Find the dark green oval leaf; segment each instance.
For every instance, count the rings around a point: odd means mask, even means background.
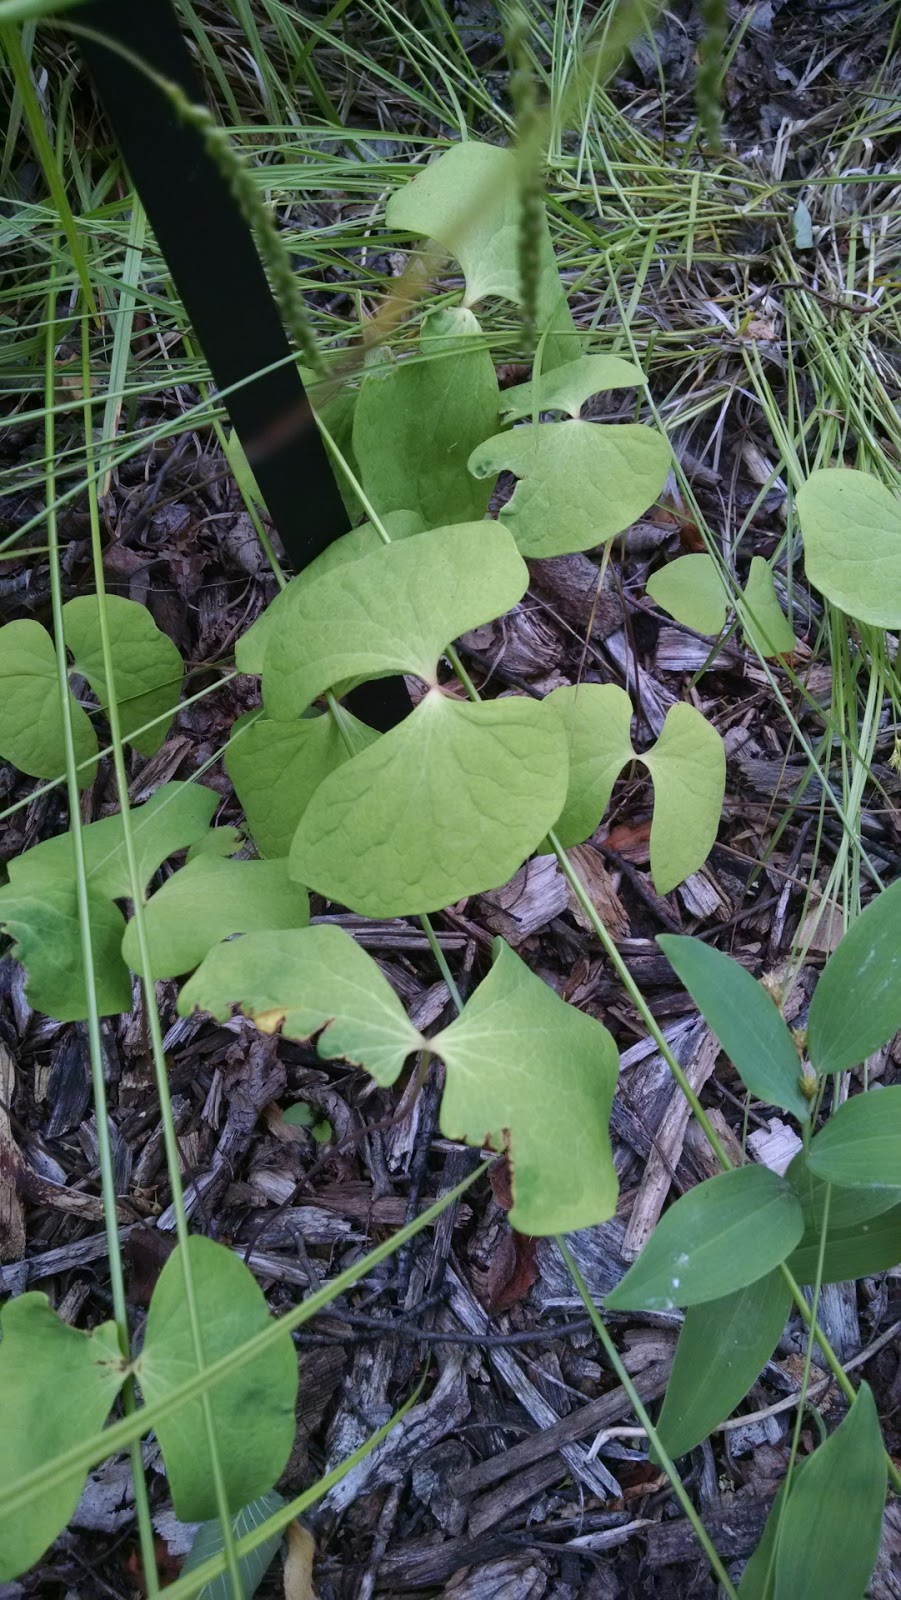
[[[808,1156],[809,1169],[819,1178],[839,1186],[872,1188],[901,1188],[901,1085],[884,1088],[877,1087],[854,1097],[840,1106],[812,1142]]]
[[[784,1260],[801,1238],[804,1214],[790,1184],[763,1166],[746,1166],[722,1173],[687,1192],[664,1214],[640,1256],[604,1303],[609,1309],[673,1309],[719,1299],[763,1277]]]
[[[818,982],[810,1008],[808,1024],[808,1048],[812,1064],[818,1073],[834,1073],[857,1065],[889,1039],[901,1028],[901,880],[879,894],[849,929],[830,958]]]
[[[671,1375],[656,1430],[669,1457],[678,1458],[702,1442],[719,1423],[729,1416],[749,1391],[777,1345],[791,1308],[791,1296],[778,1269],[729,1296],[689,1308],[679,1336]]]
[[[781,1493],[774,1506],[760,1547],[745,1571],[740,1590],[741,1600],[763,1600],[767,1593],[775,1600],[849,1600],[861,1600],[876,1561],[880,1541],[886,1486],[886,1463],[877,1410],[869,1386],[864,1381],[846,1418],[835,1432],[796,1470],[787,1498]],[[776,1549],[771,1587],[765,1588],[766,1572],[770,1565],[774,1537]]]
[[[657,937],[657,942],[751,1093],[765,1103],[779,1106],[806,1122],[809,1117],[810,1103],[800,1090],[801,1063],[791,1035],[774,1001],[757,981],[740,964],[695,937],[664,935]]]

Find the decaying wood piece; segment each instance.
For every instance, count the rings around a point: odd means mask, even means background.
[[[634,1260],[647,1242],[658,1220],[671,1185],[681,1154],[691,1112],[689,1103],[679,1086],[674,1084],[669,1103],[657,1128],[653,1146],[645,1167],[623,1240],[622,1252],[626,1260]],[[713,1070],[719,1051],[718,1043],[710,1031],[705,1029],[684,1069],[690,1085],[696,1094],[700,1092]]]
[[[21,1156],[13,1134],[9,1113],[15,1094],[15,1066],[11,1055],[0,1040],[0,1261],[18,1262],[24,1254],[26,1238],[23,1210],[16,1183],[16,1174],[21,1162]]]
[[[590,638],[603,640],[623,626],[623,609],[609,570],[600,586],[601,568],[584,554],[576,553],[532,562],[530,566],[532,585],[543,594],[552,597],[559,605],[567,621],[574,627],[583,631],[591,625]]]
[[[737,1496],[723,1496],[719,1503],[705,1507],[703,1517],[704,1525],[718,1553],[726,1559],[750,1556],[760,1540],[773,1500]],[[686,1517],[654,1524],[646,1530],[647,1544],[646,1561],[652,1568],[705,1559],[691,1524]]]
[[[499,1480],[517,1474],[534,1463],[558,1452],[562,1446],[592,1435],[618,1422],[631,1411],[631,1402],[624,1388],[618,1387],[582,1405],[552,1425],[541,1429],[519,1443],[481,1462],[452,1479],[450,1487],[461,1497],[477,1493]],[[655,1400],[664,1392],[671,1367],[671,1357],[646,1366],[635,1379],[635,1386],[643,1403]]]
[[[554,855],[535,856],[521,868],[507,884],[480,897],[479,904],[481,919],[492,932],[501,936],[514,948],[545,926],[566,909],[569,899],[569,889]]]
[[[524,1374],[509,1348],[493,1348],[489,1345],[487,1356],[495,1371],[540,1429],[548,1429],[559,1421],[557,1414]],[[602,1462],[589,1460],[588,1452],[579,1445],[565,1442],[560,1448],[570,1472],[593,1493],[605,1498],[610,1495],[620,1497],[621,1487]],[[469,1333],[488,1334],[488,1319],[457,1274],[450,1268],[447,1275],[450,1308]]]

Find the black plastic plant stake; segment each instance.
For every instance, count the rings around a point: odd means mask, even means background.
[[[251,233],[200,133],[179,117],[165,93],[122,52],[81,34],[78,39],[97,91],[215,383],[220,390],[240,385],[225,397],[228,411],[294,569],[299,571],[349,527],[337,482],[295,363]],[[95,34],[108,36],[162,77],[177,84],[197,104],[205,98],[170,0],[90,0],[77,15]],[[354,692],[354,710],[373,726],[387,729],[411,709],[402,679],[384,679]]]

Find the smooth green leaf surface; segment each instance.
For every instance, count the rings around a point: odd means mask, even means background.
[[[640,424],[603,424],[573,420],[553,423],[528,423],[486,441],[470,456],[469,469],[477,478],[495,480],[501,471],[512,471],[519,481],[510,500],[501,509],[498,520],[510,530],[522,554],[532,557],[548,557],[590,549],[628,528],[656,499],[666,481],[671,459],[670,445],[661,434]]]
[[[289,1456],[295,1433],[295,1403],[298,1381],[297,1359],[289,1332],[276,1343],[208,1391],[229,1509],[234,1513],[273,1487]],[[270,1315],[263,1295],[248,1267],[229,1249],[206,1238],[193,1235],[188,1248],[202,1326],[204,1360],[208,1366],[270,1325]],[[180,1246],[166,1261],[150,1302],[142,1352],[135,1366],[146,1402],[151,1405],[197,1373],[185,1295],[183,1258]],[[198,1398],[157,1422],[156,1429],[177,1516],[183,1521],[207,1521],[218,1513],[201,1403]]]
[[[238,1558],[238,1566],[246,1600],[252,1600],[267,1570],[276,1556],[284,1534],[282,1529],[269,1536],[248,1555]],[[277,1491],[271,1491],[242,1508],[233,1521],[233,1531],[236,1542],[258,1528],[287,1503]],[[189,1554],[181,1570],[181,1576],[187,1575],[223,1551],[224,1543],[220,1522],[216,1520],[200,1524]],[[196,1600],[234,1600],[229,1573],[223,1573],[202,1587]]]
[[[372,522],[366,521],[331,543],[284,587],[236,644],[236,666],[240,672],[255,675],[262,673],[266,649],[270,638],[278,632],[283,622],[288,623],[299,592],[333,569],[346,565],[383,547],[384,542]],[[390,541],[394,542],[424,531],[426,526],[418,513],[404,510],[383,514],[381,521]]]
[[[604,1303],[610,1309],[668,1310],[719,1299],[761,1279],[782,1262],[802,1237],[803,1213],[796,1195],[786,1181],[764,1166],[750,1165],[719,1174],[688,1191],[665,1212],[640,1256]]]
[[[693,553],[676,558],[651,575],[647,580],[646,591],[658,606],[679,622],[701,634],[710,636],[719,634],[725,625],[728,597],[715,562],[711,556],[703,553]]]
[[[830,1223],[824,1254],[822,1281],[826,1283],[850,1281],[891,1269],[901,1263],[901,1203],[849,1226],[835,1227]],[[806,1230],[799,1245],[787,1259],[786,1265],[798,1282],[808,1284],[815,1282],[819,1255],[819,1231]],[[843,1192],[836,1185],[832,1189],[833,1205]]]
[[[789,1111],[805,1123],[810,1116],[810,1103],[800,1090],[801,1064],[792,1036],[772,998],[744,967],[699,939],[685,936],[661,935],[656,940],[682,983],[718,1039],[750,1092],[762,1101]]]
[[[469,139],[452,146],[389,199],[385,213],[388,227],[433,239],[458,260],[466,281],[465,305],[471,307],[490,295],[521,303],[520,250],[521,209],[516,155],[511,151]],[[538,242],[538,286],[536,316],[538,333],[550,330],[542,352],[545,371],[575,359],[582,350],[560,281],[546,219],[542,216]]]
[[[776,594],[772,571],[763,557],[755,556],[752,560],[744,592],[743,631],[748,645],[764,658],[791,653],[795,647],[794,631],[783,611]]]
[[[460,308],[432,313],[423,323],[427,352],[393,363],[383,362],[366,370],[356,405],[353,439],[365,493],[378,514],[404,509],[418,512],[428,527],[480,519],[487,510],[491,487],[473,479],[466,465],[473,449],[498,429],[499,393],[494,365],[485,339],[471,311]]]
[[[715,841],[725,789],[725,750],[719,734],[692,706],[677,703],[667,714],[659,740],[639,757],[631,745],[631,703],[626,692],[613,685],[582,684],[554,690],[544,702],[559,718],[565,731],[570,759],[566,801],[554,830],[566,849],[581,843],[594,832],[606,808],[617,775],[633,759],[641,760],[650,771],[654,785],[654,808],[650,841],[651,870],[656,890],[664,894],[702,865]]]
[[[224,1021],[236,1006],[265,1032],[281,1032],[285,1038],[304,1042],[319,1032],[318,1051],[324,1059],[341,1058],[365,1068],[382,1085],[392,1084],[409,1056],[426,1042],[407,1017],[402,1004],[375,961],[341,928],[324,924],[280,933],[253,933],[214,948],[179,994],[178,1010],[185,1017],[198,1008]]]
[[[868,1383],[862,1382],[855,1401],[838,1429],[808,1458],[789,1491],[777,1543],[773,1591],[776,1600],[862,1600],[878,1554],[887,1481],[886,1463],[877,1409]]]
[[[380,917],[428,912],[506,882],[546,835],[563,808],[567,783],[566,737],[561,721],[537,701],[513,696],[482,704],[462,703],[434,689],[408,718],[325,780],[314,795],[300,821],[290,854],[291,875],[326,897],[364,915]]]
[[[18,888],[15,882],[0,889],[0,925],[15,941],[13,953],[26,969],[28,1000],[34,1009],[61,1022],[82,1020],[88,1013],[77,897],[74,877],[69,881],[40,881]],[[99,1015],[107,1016],[132,1010],[132,984],[120,952],[126,922],[120,910],[104,895],[88,890],[95,988]]]
[[[296,827],[312,795],[323,780],[349,759],[349,752],[331,712],[290,722],[276,722],[263,717],[241,730],[235,725],[236,738],[225,748],[224,765],[246,816],[247,826],[262,856],[287,857]],[[378,734],[344,710],[344,719],[360,749],[376,741]]]
[[[569,762],[568,783],[564,808],[553,829],[564,848],[571,848],[585,841],[595,831],[608,804],[615,781],[623,767],[635,757],[631,741],[632,704],[628,694],[616,685],[581,684],[561,687],[547,695],[544,702],[560,719],[565,731]]]
[[[691,1307],[685,1315],[657,1428],[664,1449],[675,1459],[696,1447],[735,1409],[755,1382],[779,1341],[791,1308],[791,1297],[778,1269],[726,1297]]]
[[[823,1263],[823,1282],[843,1282],[886,1270],[901,1262],[901,1204],[898,1187],[865,1187],[845,1188],[832,1184],[829,1193],[828,1225]],[[815,1282],[828,1184],[811,1171],[805,1151],[798,1151],[785,1175],[798,1196],[803,1211],[805,1228],[799,1245],[788,1259],[787,1266],[798,1282]]]
[[[215,944],[237,933],[305,927],[309,920],[309,900],[305,889],[289,877],[287,860],[235,861],[204,854],[171,876],[144,907],[144,920],[149,945],[150,971],[144,973],[140,960],[136,923],[130,920],[122,944],[122,954],[129,966],[143,976],[161,979],[192,971]]]
[[[718,732],[693,706],[679,702],[668,710],[659,739],[640,757],[650,772],[654,783],[654,808],[650,838],[650,862],[652,879],[658,894],[667,893],[704,863],[716,839],[725,791],[725,748]]]
[[[65,750],[56,658],[52,637],[34,620],[16,620],[0,628],[0,757],[30,776],[48,779],[59,777],[65,769]],[[99,745],[88,715],[70,693],[76,762],[89,761],[95,756]],[[96,762],[79,772],[80,787],[91,786],[96,773]]]
[[[509,1219],[523,1234],[548,1235],[600,1223],[614,1214],[618,1183],[609,1145],[608,1124],[619,1059],[612,1037],[601,1024],[564,1002],[499,939],[494,941],[494,965],[457,1018],[429,1043],[446,1065],[446,1084],[440,1117],[441,1130],[446,1137],[507,1152],[510,1161],[514,1203]]]
[[[0,1343],[0,1487],[5,1489],[100,1430],[124,1379],[124,1367],[114,1323],[103,1323],[89,1335],[70,1327],[54,1313],[45,1294],[30,1292],[8,1301],[2,1311],[2,1339]],[[34,1497],[25,1509],[0,1521],[0,1582],[11,1580],[31,1567],[68,1523],[80,1498],[87,1472],[79,1470]]]
[[[145,804],[131,808],[131,820],[140,879],[145,885],[167,857],[197,841],[206,831],[219,802],[219,795],[199,783],[175,782],[162,785]],[[112,898],[130,897],[131,885],[124,845],[121,814],[117,813],[81,829],[88,881],[97,892]],[[11,882],[19,887],[50,879],[67,883],[75,872],[70,832],[41,842],[8,863]]]
[[[809,1170],[821,1179],[839,1186],[873,1188],[901,1187],[901,1084],[884,1088],[877,1086],[865,1093],[859,1094],[840,1105],[811,1143],[808,1158]]]
[[[279,629],[271,636],[264,659],[263,694],[267,715],[276,720],[294,720],[325,690],[346,678],[375,678],[402,671],[434,683],[439,655],[453,638],[507,612],[521,597],[528,584],[528,571],[506,530],[488,521],[435,529],[385,547],[331,572],[295,593],[292,605],[283,608]]]
[[[9,863],[10,884],[0,889],[0,925],[5,925],[17,940],[16,953],[27,969],[31,1005],[62,1022],[82,1019],[88,1015],[76,887],[75,857],[70,832],[42,842]],[[120,951],[126,922],[112,901],[131,897],[131,885],[124,845],[120,813],[87,826],[82,829],[98,1003],[102,1015],[131,1010],[131,979]],[[145,805],[133,808],[131,815],[139,872],[145,886],[166,857],[201,839],[218,804],[218,795],[196,783],[173,783],[162,786]]]
[[[901,505],[885,486],[864,472],[846,467],[816,470],[796,494],[796,504],[804,540],[807,579],[832,603],[858,621],[889,628],[901,627]]]
[[[152,756],[161,747],[172,723],[180,696],[184,670],[181,655],[174,643],[159,629],[146,607],[117,595],[108,595],[104,602],[108,626],[122,737],[145,756]],[[74,660],[74,670],[86,678],[105,711],[111,701],[104,669],[97,596],[76,597],[63,607],[65,638]],[[134,732],[145,724],[164,715],[166,719],[141,735]]]
[[[847,931],[827,963],[814,992],[808,1019],[808,1048],[811,1062],[818,1073],[835,1073],[861,1063],[901,1028],[901,880],[876,896]]]
[[[577,418],[584,403],[592,396],[601,392],[644,385],[646,380],[640,368],[618,356],[606,355],[584,355],[559,367],[542,371],[537,379],[532,378],[503,392],[500,402],[503,421],[510,422],[545,411],[562,411]]]

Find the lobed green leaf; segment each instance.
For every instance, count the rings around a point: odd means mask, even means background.
[[[341,928],[325,924],[286,932],[255,932],[213,948],[181,991],[177,1008],[182,1016],[200,1008],[223,1021],[236,1005],[265,1032],[280,1032],[287,1038],[304,1042],[319,1033],[318,1053],[326,1059],[340,1057],[365,1068],[382,1086],[395,1082],[408,1056],[426,1043],[407,1017],[402,1005],[375,961]]]
[[[639,424],[602,424],[571,420],[552,423],[528,423],[484,441],[472,454],[468,464],[474,476],[494,481],[502,471],[511,471],[519,480],[512,496],[499,512],[500,523],[508,528],[523,556],[548,557],[590,549],[626,530],[658,496],[668,476],[671,456],[668,440],[652,429]]]
[[[430,1047],[445,1060],[446,1083],[440,1116],[441,1131],[449,1138],[506,1152],[511,1166],[514,1205],[509,1216],[513,1226],[527,1235],[550,1235],[601,1223],[614,1214],[618,1188],[607,1129],[618,1070],[618,1055],[612,1037],[600,1023],[566,1004],[500,940],[494,941],[494,965],[455,1021],[430,1041]]]
[[[180,696],[184,670],[181,655],[174,643],[159,629],[146,607],[116,595],[106,595],[104,602],[118,703],[121,737],[148,758],[160,749],[173,722]],[[104,668],[100,628],[100,603],[96,595],[73,598],[63,608],[65,639],[73,656],[74,670],[86,678],[104,710],[109,710],[110,696]],[[162,718],[156,726],[143,733],[137,732],[144,724]]]
[[[487,521],[435,529],[379,549],[327,574],[293,593],[286,589],[278,630],[271,634],[264,659],[263,696],[268,717],[293,721],[324,691],[348,678],[376,678],[402,671],[434,684],[439,656],[453,638],[506,612],[520,599],[528,584],[528,572],[507,531]]]
[[[500,399],[501,414],[505,423],[551,411],[563,411],[575,418],[579,416],[582,406],[592,396],[600,392],[645,385],[646,379],[640,368],[618,356],[606,355],[584,355],[550,370],[543,368],[539,376],[504,391]]]
[[[225,749],[224,765],[245,813],[248,829],[261,855],[269,857],[286,857],[302,814],[319,785],[350,758],[346,743],[330,711],[320,716],[305,717],[294,722],[276,722],[249,712],[251,725],[242,729],[240,718],[232,730],[236,736]],[[343,720],[360,750],[377,741],[378,734],[344,710]]]
[[[749,646],[764,658],[789,654],[795,650],[794,630],[785,615],[777,597],[772,571],[763,557],[756,556],[752,559],[744,594],[743,621],[745,638]]]
[[[718,731],[692,706],[679,702],[668,710],[658,741],[640,757],[651,774],[654,785],[654,808],[650,838],[650,864],[652,877],[657,893],[666,894],[704,863],[716,839],[725,791],[725,748]]]
[[[504,884],[537,847],[561,811],[566,796],[567,770],[565,735],[560,720],[534,699],[511,697],[480,704],[462,703],[433,689],[407,719],[328,777],[318,788],[302,816],[290,852],[290,870],[296,878],[324,896],[367,916],[382,917],[435,911],[468,895]]]
[[[0,628],[0,756],[31,777],[54,779],[65,769],[65,744],[55,648],[48,632],[34,620],[15,620]],[[96,774],[97,739],[90,718],[69,692],[76,763],[89,762],[79,775],[80,787],[90,787]]]

